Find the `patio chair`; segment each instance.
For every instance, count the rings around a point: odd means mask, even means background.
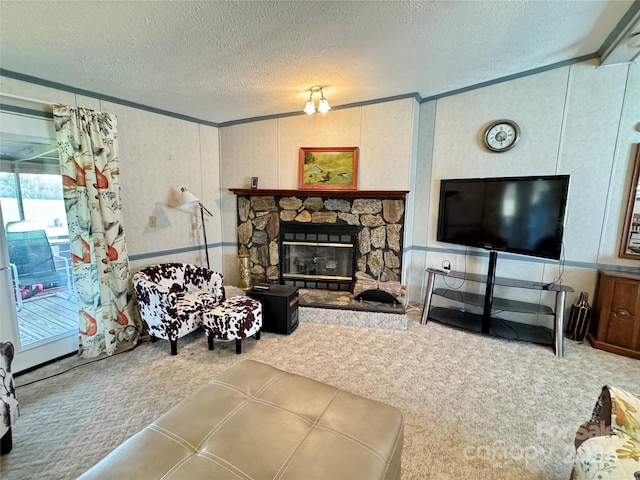
[[[27,289],[31,291],[34,286],[39,286],[36,290],[45,290],[55,288],[64,288],[63,292],[56,292],[67,298],[73,294],[70,263],[67,258],[54,254],[45,231],[41,229],[28,229],[33,227],[27,222],[9,222],[6,227],[6,237],[16,302],[18,312],[22,309],[22,290]]]

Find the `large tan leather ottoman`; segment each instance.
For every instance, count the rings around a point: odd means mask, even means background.
[[[119,446],[80,478],[146,479],[161,478],[184,479],[280,479],[285,480],[400,479],[403,438],[403,416],[398,409],[298,375],[288,373],[265,364],[250,360],[243,360],[185,399],[154,422]]]

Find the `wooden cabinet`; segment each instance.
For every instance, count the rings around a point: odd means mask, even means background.
[[[640,275],[629,274],[616,272],[599,271],[596,293],[593,308],[593,316],[587,338],[593,347],[633,358],[640,359]]]

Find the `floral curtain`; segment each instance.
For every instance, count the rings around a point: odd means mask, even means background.
[[[80,323],[80,335],[79,354],[88,359],[104,353],[111,355],[120,347],[136,341],[140,330],[140,321],[134,310],[133,296],[130,279],[130,272],[122,216],[120,196],[117,119],[114,115],[81,108],[62,106],[54,106],[54,118],[63,183],[64,199],[67,216],[73,268],[77,293]]]

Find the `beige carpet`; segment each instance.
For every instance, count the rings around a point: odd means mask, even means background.
[[[640,392],[640,362],[566,341],[566,357],[558,360],[547,347],[489,338],[433,323],[423,326],[411,320],[407,331],[324,324],[303,323],[289,336],[264,333],[260,341],[251,339],[244,343],[242,356],[235,355],[233,344],[217,343],[213,352],[207,350],[205,336],[199,331],[179,341],[179,355],[170,357],[168,342],[145,343],[130,352],[73,369],[53,378],[17,388],[22,416],[14,427],[14,450],[2,458],[0,476],[3,480],[75,478],[116,446],[207,381],[242,358],[251,358],[396,406],[405,413],[403,479],[567,479],[571,469],[573,436],[578,425],[587,419],[602,386],[607,383]],[[18,385],[80,364],[77,358],[71,358],[17,378]]]

